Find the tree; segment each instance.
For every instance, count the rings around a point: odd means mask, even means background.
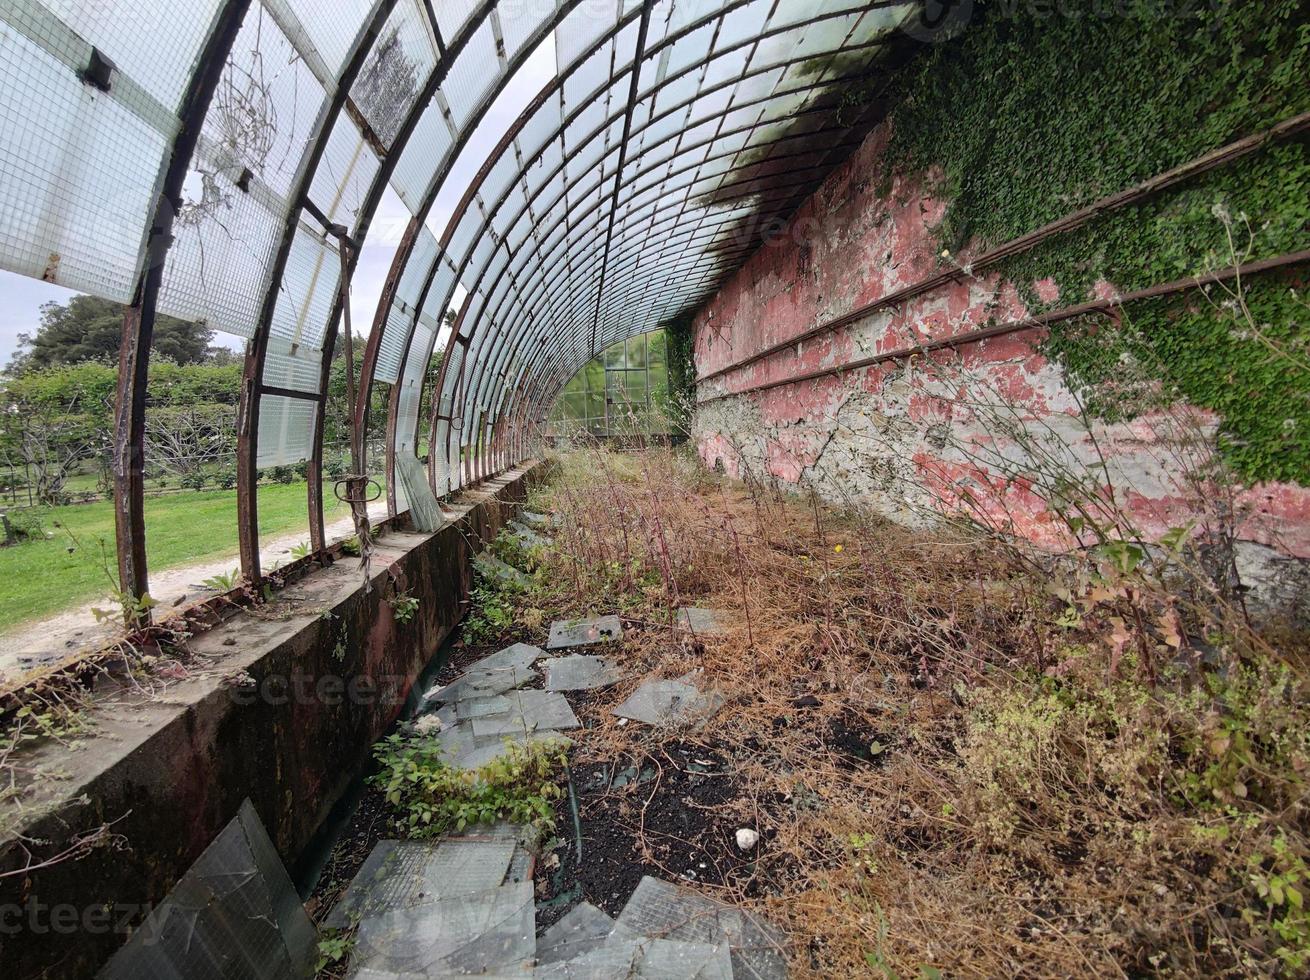
[[[88,361],[111,365],[117,362],[121,341],[124,307],[112,301],[92,296],[76,296],[68,304],[46,303],[41,308],[41,321],[35,336],[19,334],[18,351],[8,367],[11,373]],[[209,359],[213,331],[204,325],[162,315],[156,318],[152,351],[154,355],[181,364],[201,363]]]
[[[28,372],[0,383],[0,461],[27,473],[39,500],[47,505],[64,502],[63,486],[68,476],[86,460],[107,455],[111,442],[113,405],[116,392],[116,373],[113,368],[91,362]]]

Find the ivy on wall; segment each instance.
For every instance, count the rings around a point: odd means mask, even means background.
[[[666,341],[670,420],[676,432],[683,438],[689,432],[696,399],[696,370],[694,362],[694,343],[693,316],[687,315],[663,325]]]
[[[974,21],[959,36],[926,52],[901,78],[889,163],[912,171],[940,167],[949,208],[937,234],[952,253],[968,242],[990,247],[1237,139],[1310,109],[1310,4],[1296,0],[1217,0],[1209,4],[1119,3],[1068,14],[1070,6],[1000,2],[979,4]],[[1219,413],[1223,451],[1241,476],[1310,483],[1310,331],[1305,300],[1292,291],[1298,277],[1270,273],[1244,284],[1244,302],[1234,305],[1224,292],[1131,304],[1121,328],[1106,320],[1055,326],[1046,347],[1101,416],[1131,417],[1165,394]],[[999,272],[1019,285],[1032,310],[1081,302],[1102,279],[1125,291],[1310,246],[1310,144],[1301,139],[1271,146],[1136,206],[1113,212],[1005,262]],[[1125,359],[1158,369],[1158,386],[1131,390],[1119,381]],[[1059,286],[1060,298],[1043,304],[1031,284],[1049,278]]]

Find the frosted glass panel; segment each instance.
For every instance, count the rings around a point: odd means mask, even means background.
[[[311,438],[316,418],[317,403],[311,400],[266,394],[261,397],[259,417],[257,467],[294,464],[307,460],[311,453]]]

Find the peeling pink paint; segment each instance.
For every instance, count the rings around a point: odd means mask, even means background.
[[[1040,300],[1045,303],[1052,303],[1059,299],[1060,291],[1057,283],[1052,278],[1046,277],[1033,283],[1034,290]]]
[[[1079,402],[1038,348],[1047,331],[1036,327],[913,359],[915,364],[885,363],[861,371],[754,392],[741,399],[735,424],[769,426],[767,438],[745,431],[704,431],[698,438],[698,451],[708,465],[720,459],[727,473],[741,476],[743,447],[752,439],[759,441],[758,466],[779,480],[793,484],[808,477],[825,447],[843,437],[833,414],[854,393],[865,399],[861,409],[897,423],[901,450],[879,457],[873,442],[846,441],[847,466],[865,470],[886,460],[912,467],[917,482],[934,488],[944,509],[966,506],[1047,548],[1064,548],[1073,544],[1033,489],[952,457],[933,427],[978,435],[973,404],[985,397],[1003,398],[1022,417],[1063,433],[1071,450],[1087,460],[1103,451],[1127,484],[1118,489],[1135,522],[1152,535],[1182,523],[1191,506],[1167,465],[1166,426],[1149,416],[1125,425],[1097,425],[1092,434],[1079,430]],[[949,267],[965,270],[979,249],[972,245],[945,257],[933,234],[947,211],[941,173],[887,175],[883,159],[891,131],[885,123],[801,206],[781,234],[759,250],[698,313],[694,323],[696,362],[700,375],[716,371]],[[1016,284],[989,272],[969,274],[838,332],[820,336],[712,381],[706,393],[731,392],[1000,323],[1020,321],[1030,313]],[[1292,555],[1310,557],[1310,489],[1289,484],[1246,489],[1239,497],[1243,537]],[[951,365],[971,380],[950,392],[913,390],[905,379],[928,364]],[[1047,277],[1028,284],[1043,304],[1118,296],[1113,283],[1098,280],[1088,297],[1061,296],[1057,282]],[[1193,422],[1205,430],[1216,421],[1199,410]],[[991,451],[1014,450],[997,439]],[[886,198],[877,197],[878,186],[891,187]]]

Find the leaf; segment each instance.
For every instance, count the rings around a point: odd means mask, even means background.
[[[1183,527],[1175,527],[1170,529],[1161,537],[1159,542],[1161,546],[1172,552],[1176,552],[1187,537],[1190,532],[1191,525]]]
[[[1130,573],[1137,568],[1145,557],[1145,553],[1142,548],[1130,542],[1120,541],[1111,541],[1097,547],[1095,551],[1108,561],[1116,570],[1125,575]]]
[[[877,756],[885,752],[886,746],[878,740],[873,740],[869,745],[869,751],[871,756]]]

